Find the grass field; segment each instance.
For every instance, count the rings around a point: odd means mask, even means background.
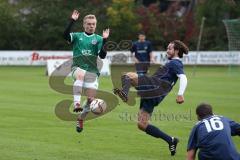
[[[57,118],[54,111],[56,103],[64,99],[71,99],[71,95],[63,95],[52,90],[49,86],[48,79],[45,75],[45,67],[0,67],[0,160],[104,160],[108,159],[113,160],[181,160],[185,159],[187,141],[190,130],[196,121],[195,114],[195,106],[200,102],[204,101],[212,104],[216,114],[221,114],[240,122],[240,116],[239,112],[240,102],[240,74],[239,70],[229,73],[227,67],[205,67],[197,68],[197,74],[193,77],[191,73],[193,68],[186,68],[188,79],[188,87],[185,96],[186,102],[181,105],[175,104],[175,98],[178,88],[178,84],[165,100],[155,110],[157,116],[161,115],[161,118],[154,118],[152,122],[154,124],[171,135],[179,137],[180,141],[177,153],[175,157],[170,157],[167,144],[162,140],[153,138],[137,130],[135,114],[138,110],[138,104],[134,107],[130,107],[122,103],[111,112],[102,117],[86,122],[84,132],[80,134],[75,133],[75,121],[71,122],[63,121]],[[112,87],[110,77],[102,77],[100,80],[100,88],[104,90],[111,91]],[[234,137],[234,141],[239,152],[240,150],[240,137]]]

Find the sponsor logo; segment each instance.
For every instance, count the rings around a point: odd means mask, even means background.
[[[69,59],[73,57],[69,55],[63,56],[54,56],[56,55],[43,56],[36,52],[33,52],[31,55],[31,62],[38,61],[42,61],[43,60],[44,61],[54,59]]]
[[[91,50],[82,50],[82,54],[85,55],[91,55]]]
[[[97,40],[95,38],[94,41],[93,39],[91,43],[94,45],[96,45],[97,44]]]

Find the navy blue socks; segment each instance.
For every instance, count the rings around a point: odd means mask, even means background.
[[[156,138],[160,138],[164,140],[168,143],[171,143],[172,139],[172,137],[171,137],[165,133],[163,132],[158,128],[154,126],[149,124],[145,130],[146,133]]]

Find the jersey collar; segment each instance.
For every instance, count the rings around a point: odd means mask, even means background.
[[[94,36],[94,33],[90,35],[89,35],[84,32],[83,34],[87,37],[91,37]]]
[[[180,58],[179,57],[175,57],[173,59],[172,57],[172,61],[174,59],[180,60]]]

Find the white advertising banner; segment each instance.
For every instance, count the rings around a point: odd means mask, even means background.
[[[0,65],[45,65],[47,64],[47,60],[67,60],[71,58],[72,56],[72,51],[0,51]],[[197,52],[191,51],[188,55],[183,57],[183,63],[187,65],[195,65],[193,64],[202,65],[240,65],[240,51],[229,52],[227,51],[221,51]],[[127,64],[128,63],[132,63],[132,62],[129,51],[110,51],[112,52],[108,52],[108,54],[106,58],[108,63],[111,63],[113,59],[114,55],[119,54],[125,55]],[[167,52],[159,51],[154,51],[154,57],[157,63],[165,64],[167,62],[166,53]]]
[[[220,51],[216,52],[212,51],[204,52],[195,52],[193,51],[188,54],[189,55],[184,55],[182,59],[183,64],[190,65],[240,65],[240,51],[229,52],[225,51]],[[161,64],[165,64],[167,61],[166,52],[154,52],[153,51],[156,62],[157,62]]]
[[[68,75],[69,76],[70,76],[71,66],[71,65],[66,66],[64,65],[65,68],[67,68],[63,71],[62,71],[59,70],[63,68],[61,67],[60,66],[64,64],[67,60],[64,60],[60,59],[56,60],[50,59],[52,60],[47,60],[47,72],[49,76],[52,75],[52,74],[55,70],[55,75],[60,76],[65,76],[66,71],[65,73],[64,71],[67,70],[69,71],[67,71]]]
[[[66,59],[70,59],[72,54],[70,51],[0,51],[0,65],[46,65],[47,60],[53,59],[51,60]]]

